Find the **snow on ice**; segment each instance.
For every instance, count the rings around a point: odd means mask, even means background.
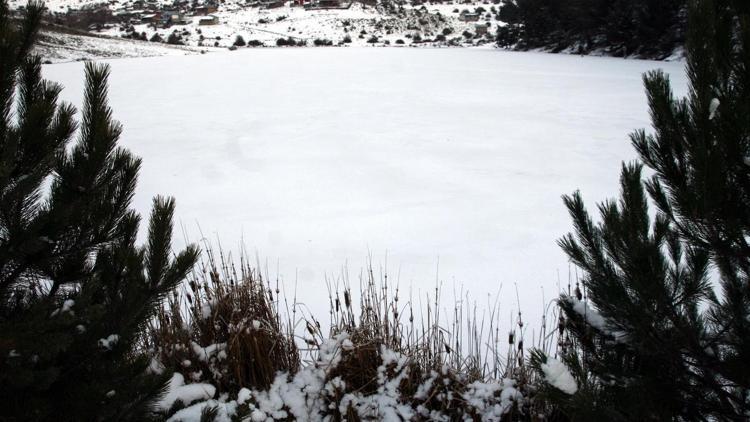
[[[166,194],[177,197],[177,218],[192,242],[205,238],[237,253],[240,243],[259,257],[263,273],[279,279],[288,294],[295,290],[316,317],[326,319],[328,302],[325,279],[339,279],[343,271],[352,272],[352,286],[371,254],[376,271],[386,269],[415,300],[434,290],[435,280],[442,280],[447,301],[461,286],[483,305],[486,295],[500,293],[500,308],[509,314],[520,306],[532,330],[540,320],[544,302],[553,299],[568,280],[569,263],[554,241],[573,228],[559,196],[580,188],[588,205],[616,195],[620,162],[636,157],[627,135],[634,129],[650,127],[641,74],[659,67],[671,75],[678,96],[685,95],[684,63],[467,49],[303,48],[299,49],[243,49],[231,53],[112,60],[110,98],[115,117],[124,124],[122,144],[144,159],[134,205],[141,214],[148,215],[153,195]],[[66,86],[61,98],[80,106],[83,89],[82,63],[45,65],[45,76]],[[513,286],[518,285],[520,300],[516,302]]]

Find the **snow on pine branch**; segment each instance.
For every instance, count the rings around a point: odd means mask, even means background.
[[[563,299],[570,304],[575,312],[582,316],[587,323],[601,332],[614,338],[618,342],[622,342],[627,338],[627,333],[615,328],[596,310],[588,306],[587,302],[573,297],[566,297]]]
[[[547,357],[547,361],[540,366],[544,374],[546,382],[567,394],[571,395],[576,393],[578,389],[577,383],[568,369],[561,361],[551,357]]]

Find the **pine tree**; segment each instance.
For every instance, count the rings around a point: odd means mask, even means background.
[[[750,87],[750,11],[745,1],[695,0],[690,3],[687,52],[688,98],[675,100],[668,77],[658,70],[644,76],[654,130],[653,135],[641,130],[630,136],[642,162],[622,166],[620,199],[598,205],[601,221],[595,225],[578,193],[564,197],[576,230],[559,241],[570,260],[583,270],[583,291],[561,296],[559,303],[564,316],[559,354],[579,384],[575,394],[562,393],[544,369],[549,357],[536,350],[531,361],[545,380],[541,392],[572,419],[627,420],[741,420],[750,416],[750,255]],[[653,176],[644,181],[642,165],[651,169]],[[654,219],[649,216],[649,201],[657,207]]]
[[[61,86],[42,80],[40,58],[30,53],[45,9],[41,3],[29,3],[19,23],[12,18],[6,1],[1,1],[0,6],[0,285],[0,420],[142,420],[150,417],[149,404],[164,391],[164,376],[147,372],[149,360],[137,346],[138,337],[164,296],[174,289],[196,262],[198,251],[192,245],[170,259],[174,200],[158,197],[154,199],[145,247],[136,245],[140,217],[130,209],[141,161],[116,145],[121,132],[107,103],[108,67],[87,63],[85,96],[81,122],[77,125],[73,106],[57,103]],[[67,144],[78,128],[78,140],[71,146]]]

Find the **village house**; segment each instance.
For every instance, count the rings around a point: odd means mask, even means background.
[[[155,23],[159,22],[160,18],[160,13],[156,13],[143,14],[140,19],[141,23],[155,24]]]
[[[219,24],[219,19],[217,16],[213,15],[208,15],[210,16],[203,17],[199,19],[199,25],[202,26],[215,25]]]
[[[318,6],[322,8],[333,8],[340,7],[341,4],[340,4],[339,0],[319,0],[317,3]]]
[[[351,1],[333,0],[313,0],[305,3],[304,4],[305,9],[309,10],[332,9],[347,9],[352,5]],[[365,4],[367,0],[359,0],[364,4]]]
[[[460,21],[467,22],[475,22],[479,21],[480,15],[479,13],[472,13],[465,10],[463,11],[462,11],[458,18]]]
[[[121,22],[125,22],[133,24],[141,23],[141,18],[144,13],[144,10],[120,10],[113,13],[113,17],[116,21]]]
[[[270,9],[279,8],[284,6],[286,1],[282,0],[261,0],[259,4],[261,8]]]
[[[199,6],[194,9],[196,15],[204,16],[209,15],[216,12],[217,10],[217,6],[215,5],[207,5],[209,4],[205,5]]]
[[[178,11],[172,10],[166,11],[166,10],[161,13],[161,17],[160,22],[162,26],[167,27],[174,25],[178,25],[187,24],[188,20],[184,13]]]

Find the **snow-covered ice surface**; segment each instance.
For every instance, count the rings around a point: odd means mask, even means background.
[[[134,206],[146,217],[152,196],[163,193],[177,197],[177,218],[193,242],[203,235],[236,252],[242,241],[251,255],[256,252],[272,277],[280,276],[290,297],[296,281],[298,297],[325,323],[327,316],[326,277],[335,280],[347,265],[356,289],[356,278],[371,252],[376,270],[386,264],[392,280],[399,279],[402,295],[411,288],[416,300],[434,289],[436,278],[444,282],[444,298],[452,300],[454,286],[461,286],[483,305],[487,294],[500,293],[501,310],[507,315],[517,309],[515,283],[529,336],[539,325],[544,300],[556,298],[559,278],[565,284],[570,266],[555,241],[573,227],[559,196],[580,188],[590,205],[617,194],[620,162],[636,157],[627,136],[635,128],[650,127],[641,74],[660,67],[672,75],[678,96],[687,88],[682,63],[508,52],[491,49],[426,49],[318,48],[314,49],[246,49],[233,52],[111,61],[110,98],[115,117],[124,124],[122,143],[144,159]],[[64,83],[63,97],[80,107],[84,72],[79,62],[44,66],[45,77]]]

